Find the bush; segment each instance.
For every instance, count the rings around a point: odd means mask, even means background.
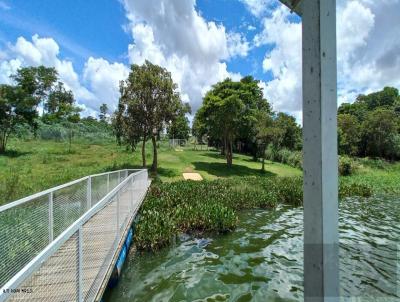
[[[303,156],[301,151],[293,151],[286,149],[282,149],[278,150],[270,146],[266,151],[266,159],[273,161],[282,163],[298,169],[303,169]],[[347,176],[352,174],[357,170],[357,165],[355,161],[350,158],[346,156],[340,156],[338,165],[339,169],[339,175],[343,176]]]
[[[289,157],[288,160],[288,165],[289,165],[296,168],[302,169],[303,167],[302,160],[303,160],[302,156],[302,152],[300,151],[293,151]]]
[[[338,164],[339,171],[339,175],[343,176],[347,176],[351,175],[355,172],[356,168],[356,163],[350,158],[346,156],[339,156],[339,166]]]
[[[290,155],[291,157],[292,152],[290,150],[286,149],[283,149],[278,152],[279,159],[278,160],[278,161],[285,164],[288,164],[289,160]]]
[[[355,196],[362,197],[368,197],[372,196],[373,192],[372,188],[370,186],[363,184],[352,182],[350,182],[340,181],[339,192],[339,198],[343,198]]]
[[[302,152],[300,151],[292,151],[288,149],[281,149],[279,150],[275,148],[270,145],[267,149],[266,152],[266,159],[269,160],[286,164],[295,168],[297,168],[302,169],[303,165],[302,164]]]
[[[73,132],[73,141],[78,140],[83,140],[86,142],[95,143],[99,143],[105,141],[109,141],[114,139],[110,125],[95,121],[83,120],[78,123],[59,123],[47,124],[40,121],[38,123],[38,129],[37,131],[38,137],[44,140],[67,141],[69,140],[69,135]]]

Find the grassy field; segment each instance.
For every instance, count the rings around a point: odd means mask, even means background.
[[[137,168],[141,166],[141,158],[140,151],[132,152],[118,146],[114,142],[99,144],[75,143],[70,151],[67,143],[48,141],[20,141],[14,140],[10,142],[7,155],[0,155],[0,204],[20,198],[43,190],[90,174],[126,168]],[[253,161],[250,156],[240,155],[235,155],[233,168],[227,169],[224,158],[215,151],[195,151],[190,148],[178,151],[172,149],[165,143],[161,143],[159,149],[159,176],[162,181],[169,181],[182,180],[182,172],[199,172],[204,179],[212,179],[224,177],[263,175],[260,171],[261,164]],[[292,176],[301,175],[301,171],[283,164],[267,162],[265,175]],[[150,143],[147,147],[147,164],[151,165],[152,156],[151,155],[152,149]]]
[[[9,150],[6,155],[0,155],[0,204],[14,200],[40,191],[90,174],[126,168],[141,168],[141,157],[139,149],[134,152],[128,151],[123,147],[118,146],[113,142],[99,144],[79,143],[74,143],[70,151],[67,143],[41,140],[23,141],[12,140],[9,145]],[[301,170],[283,164],[266,161],[266,173],[260,173],[261,163],[253,161],[250,156],[235,154],[233,168],[227,168],[224,157],[216,151],[194,151],[190,147],[178,150],[169,148],[168,143],[164,142],[159,145],[159,177],[164,182],[182,180],[182,172],[199,172],[204,179],[209,180],[224,177],[251,176],[301,176]],[[374,187],[374,192],[393,193],[400,194],[400,163],[392,164],[361,160],[357,171],[354,175],[346,177],[348,181],[353,181]],[[151,166],[152,154],[151,144],[147,144],[147,164]]]

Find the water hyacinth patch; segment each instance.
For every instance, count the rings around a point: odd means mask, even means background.
[[[141,214],[137,224],[135,239],[137,247],[142,250],[157,250],[171,243],[179,233],[205,232],[227,232],[234,229],[238,222],[237,212],[244,209],[263,208],[274,208],[279,202],[295,206],[301,206],[303,198],[302,183],[302,177],[238,177],[233,178],[199,182],[189,181],[181,181],[170,183],[156,183],[151,187],[141,210]],[[344,179],[340,181],[339,198],[353,196],[368,197],[372,195],[372,190],[369,186]]]

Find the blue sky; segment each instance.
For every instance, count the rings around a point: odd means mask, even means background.
[[[92,0],[80,1],[78,7],[74,1],[46,0],[27,1],[23,0],[16,0],[12,1],[3,1],[10,9],[0,10],[0,22],[1,26],[0,36],[3,47],[10,41],[15,41],[20,35],[29,38],[35,34],[43,37],[52,36],[61,46],[61,56],[68,58],[73,62],[78,70],[82,70],[85,62],[89,56],[102,57],[110,61],[119,61],[129,65],[127,57],[127,45],[133,41],[131,36],[124,28],[127,22],[123,4],[117,0]],[[248,11],[243,2],[228,0],[201,0],[196,2],[196,10],[207,20],[222,24],[229,31],[241,32],[245,34],[247,40],[252,40],[260,28],[260,21]],[[232,58],[228,65],[230,71],[244,75],[251,74],[260,79],[271,79],[271,75],[262,73],[262,61],[268,47],[264,46],[252,49],[247,57]],[[248,30],[248,26],[254,26],[255,30]]]
[[[106,102],[113,109],[118,101],[118,83],[128,75],[130,63],[140,64],[146,59],[169,69],[180,88],[183,99],[191,103],[195,110],[200,106],[202,97],[212,84],[228,76],[236,79],[249,74],[260,80],[265,96],[273,105],[275,110],[292,113],[301,123],[301,20],[276,0],[99,0],[73,1],[48,0],[0,0],[0,83],[9,83],[8,76],[21,66],[42,64],[56,67],[61,78],[73,92],[79,104],[85,108],[85,114],[95,114],[100,104]],[[400,86],[398,71],[400,66],[400,40],[394,25],[400,17],[400,0],[375,1],[367,0],[338,0],[338,58],[339,90],[338,102],[352,102],[357,94],[379,89],[386,85]]]
[[[5,1],[11,9],[5,10],[0,10],[0,17],[2,44],[16,40],[20,35],[29,38],[35,34],[45,37],[49,36],[54,38],[61,45],[61,56],[68,57],[81,68],[89,56],[100,56],[112,61],[123,61],[127,46],[133,39],[123,30],[123,26],[126,22],[125,12],[122,4],[115,0],[91,0],[79,1],[79,7],[76,1],[44,0],[27,1],[23,0]]]

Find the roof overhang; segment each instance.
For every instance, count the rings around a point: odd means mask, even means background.
[[[304,0],[280,0],[280,2],[281,2],[288,7],[292,11],[290,12],[294,12],[300,16],[302,15],[302,11],[301,6],[302,8],[301,2]]]

